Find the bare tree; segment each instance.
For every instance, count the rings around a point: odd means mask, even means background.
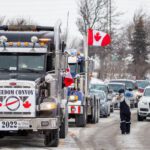
[[[17,17],[19,18],[8,19],[6,23],[8,25],[19,25],[17,26],[24,25],[36,25],[36,23],[32,20],[29,18],[28,19],[21,17]]]
[[[77,20],[77,25],[80,32],[85,35],[87,33],[87,29],[89,28],[93,28],[95,29],[99,28],[99,25],[102,24],[104,25],[106,21],[107,17],[107,10],[106,12],[107,4],[107,0],[79,0],[78,6],[79,8],[79,15],[80,15]]]
[[[0,25],[2,25],[3,24],[5,20],[5,16],[0,16]]]
[[[105,64],[105,60],[107,60],[108,55],[112,54],[117,48],[117,38],[115,26],[116,26],[116,22],[118,23],[117,17],[121,15],[122,14],[117,12],[115,7],[111,4],[111,8],[109,8],[110,2],[112,0],[79,0],[78,6],[79,10],[79,16],[77,20],[77,24],[78,28],[82,35],[86,35],[87,34],[87,30],[88,28],[92,28],[96,30],[100,30],[111,34],[111,38],[112,42],[111,41],[111,46],[103,47],[89,47],[89,55],[91,56],[96,54],[99,58],[100,60],[99,77],[102,78],[106,78],[104,71],[109,65],[106,66]],[[112,25],[111,26],[111,27],[108,26]]]

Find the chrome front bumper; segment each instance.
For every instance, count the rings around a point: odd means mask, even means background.
[[[6,118],[0,118],[0,131],[6,131],[17,130],[15,131],[20,130],[33,130],[31,131],[46,130],[55,129],[59,128],[59,118],[26,118],[28,119],[24,118],[20,118],[16,119],[10,118],[4,119]],[[11,127],[10,123],[14,122],[12,123],[16,122],[15,123],[17,122],[17,126],[12,125]],[[9,128],[8,126],[9,123]],[[8,125],[5,125],[6,124]]]

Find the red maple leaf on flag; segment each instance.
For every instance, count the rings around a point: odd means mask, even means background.
[[[94,37],[96,41],[99,41],[101,38],[100,33],[98,31]]]

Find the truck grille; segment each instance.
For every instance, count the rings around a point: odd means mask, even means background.
[[[148,109],[146,108],[140,108],[140,111],[148,111]]]
[[[36,102],[35,87],[35,83],[30,81],[15,81],[4,80],[0,81],[0,117],[35,117],[36,115]]]

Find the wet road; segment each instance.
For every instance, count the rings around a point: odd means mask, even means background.
[[[119,111],[117,110],[108,118],[100,118],[100,119],[99,123],[95,125],[93,124],[88,124],[86,128],[76,128],[72,122],[70,124],[69,132],[67,138],[64,140],[60,140],[60,143],[58,148],[52,148],[44,147],[43,143],[43,139],[44,138],[35,136],[21,137],[16,137],[15,139],[11,137],[7,137],[1,140],[0,143],[0,149],[7,150],[16,150],[14,149],[24,150],[28,149],[29,150],[44,150],[48,149],[53,150],[53,149],[60,150],[92,150],[149,150],[150,148],[150,140],[149,142],[150,132],[149,128],[150,126],[150,122],[149,120],[142,122],[137,122],[136,117],[136,110],[132,110],[132,121],[131,134],[129,135],[122,135],[120,134],[119,123]]]

